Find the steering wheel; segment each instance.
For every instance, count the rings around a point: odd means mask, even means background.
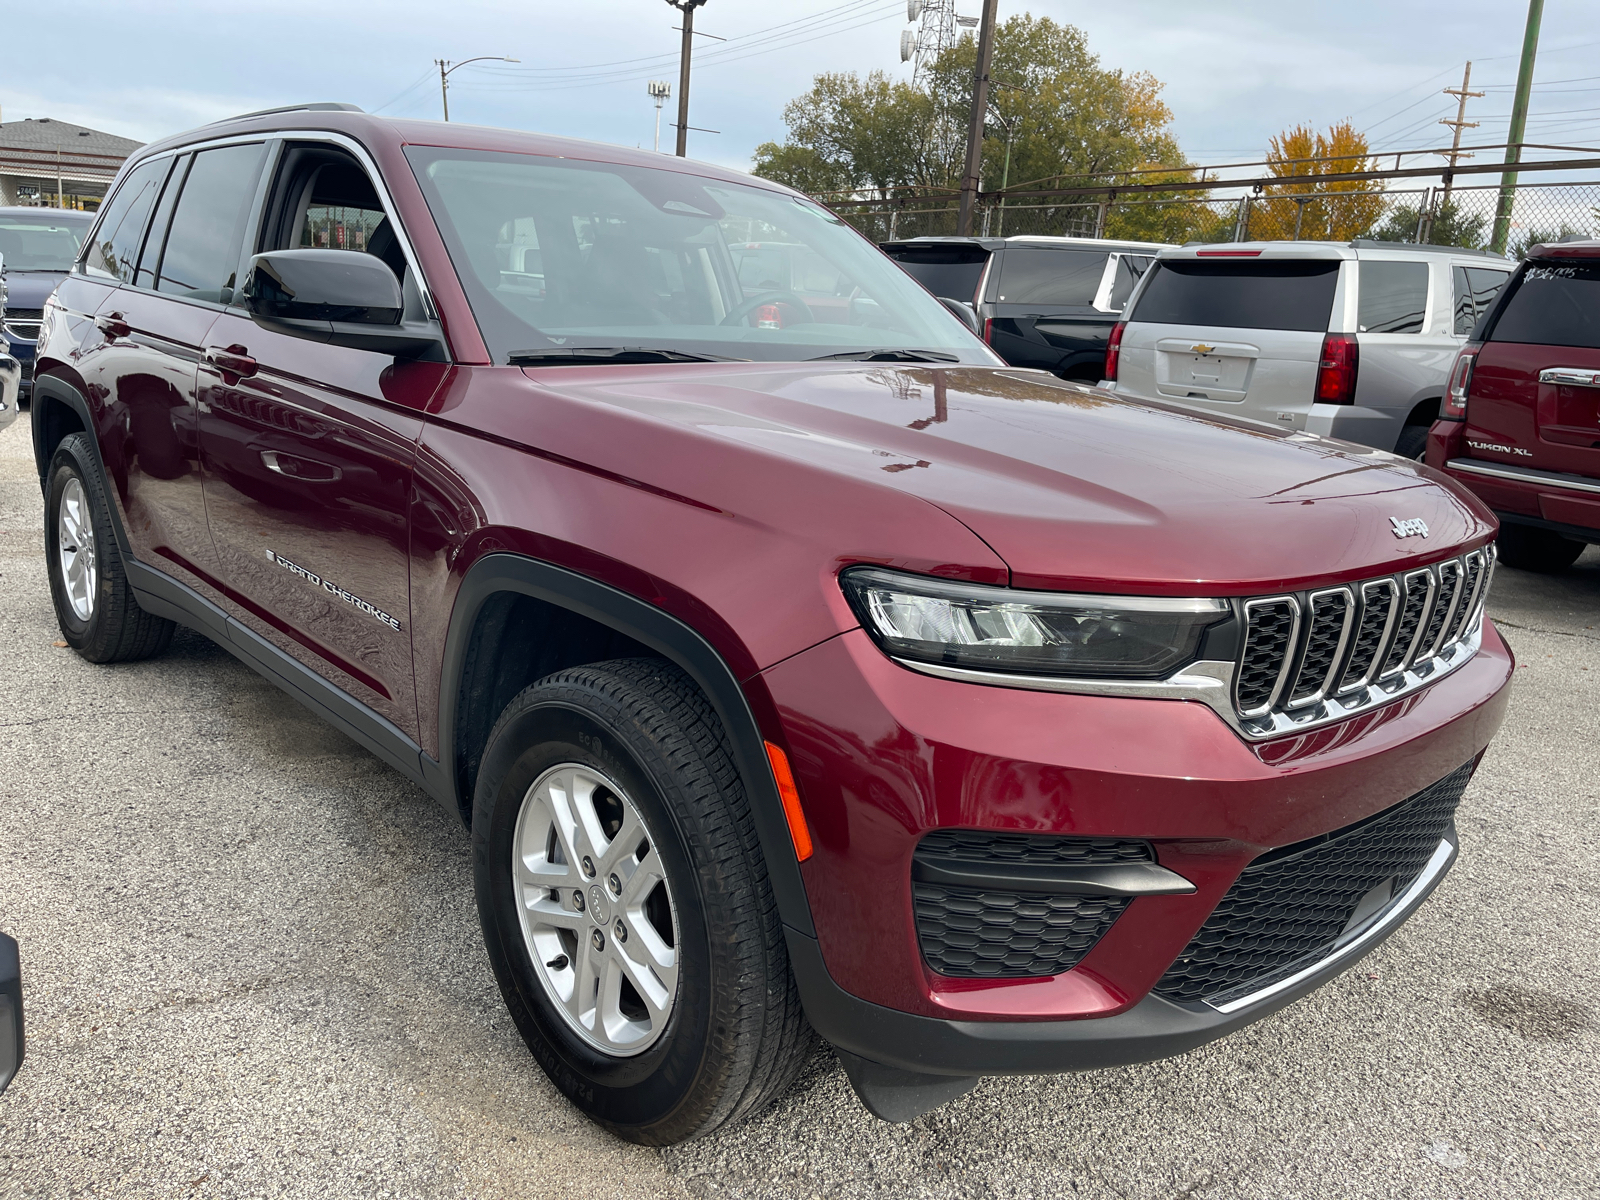
[[[791,305],[800,315],[795,323],[814,323],[816,319],[803,299],[791,291],[779,289],[759,293],[751,297],[737,307],[721,320],[718,324],[725,326],[733,325],[747,317],[756,309],[764,305],[780,300],[791,302]]]

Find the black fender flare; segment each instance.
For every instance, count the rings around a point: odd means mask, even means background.
[[[564,608],[623,634],[661,654],[687,672],[707,696],[726,730],[735,764],[746,789],[781,920],[796,931],[815,937],[809,904],[760,729],[739,681],[720,654],[693,627],[638,597],[562,567],[517,554],[498,552],[481,557],[465,574],[454,603],[444,649],[439,696],[439,763],[424,755],[421,763],[429,790],[454,811],[467,811],[454,768],[460,685],[465,669],[470,637],[484,604],[499,593],[517,593]]]

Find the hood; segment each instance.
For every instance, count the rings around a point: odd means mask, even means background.
[[[1005,561],[1017,586],[1106,591],[1120,586],[1149,593],[1247,594],[1365,578],[1434,561],[1493,537],[1494,518],[1480,502],[1425,466],[1382,451],[1126,398],[1022,369],[858,364],[674,364],[662,367],[583,367],[528,370],[541,387],[579,402],[625,408],[640,416],[777,457],[812,471],[921,497],[966,524]],[[614,461],[612,469],[738,511],[741,502],[702,474],[692,485],[659,460]],[[1428,532],[1397,536],[1396,522],[1424,522]]]
[[[7,269],[4,274],[8,292],[6,307],[11,310],[41,310],[47,299],[66,277],[66,273],[53,271],[24,271]]]

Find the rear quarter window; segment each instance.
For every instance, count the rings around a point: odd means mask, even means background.
[[[1129,320],[1144,322],[1233,328],[1324,332],[1328,326],[1338,274],[1339,260],[1293,260],[1215,261],[1178,259],[1158,261]]]
[[[1489,341],[1600,348],[1600,262],[1530,263],[1512,283],[1506,301],[1489,334]]]
[[[1358,328],[1360,332],[1385,333],[1421,333],[1424,324],[1428,294],[1428,267],[1426,263],[1368,260],[1359,263]]]
[[[980,248],[930,246],[894,249],[888,255],[914,279],[935,296],[952,298],[966,302],[974,302],[989,252]]]
[[[1103,279],[1108,253],[1094,251],[1008,248],[1001,257],[997,302],[1011,304],[1041,304],[1071,306],[1087,306],[1093,303]]]

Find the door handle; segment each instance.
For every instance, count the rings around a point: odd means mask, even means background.
[[[268,470],[295,481],[316,483],[335,482],[342,478],[342,470],[336,466],[273,451],[260,451],[260,458]]]
[[[131,337],[132,330],[120,312],[114,312],[95,317],[96,327],[106,335],[108,340]]]
[[[257,362],[249,353],[246,347],[237,344],[226,347],[207,347],[203,355],[207,362],[221,371],[240,377],[253,376],[257,370]]]
[[[1557,367],[1540,370],[1539,383],[1567,386],[1600,387],[1600,370],[1590,368]]]

